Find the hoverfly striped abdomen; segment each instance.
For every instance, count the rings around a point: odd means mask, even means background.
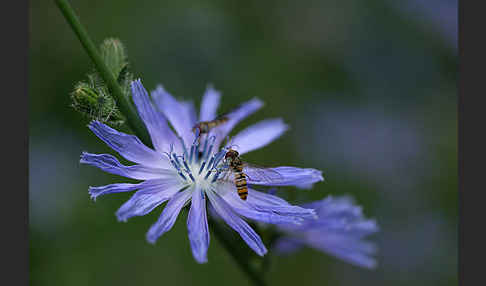
[[[237,193],[242,200],[246,200],[248,195],[248,190],[246,176],[243,171],[243,163],[239,157],[239,153],[235,150],[229,149],[225,155],[225,159],[229,161],[229,167],[232,171],[234,175],[234,182],[237,189]]]
[[[242,200],[246,200],[248,195],[248,191],[246,177],[242,170],[242,166],[236,166],[234,167],[233,168],[235,185],[239,196]]]

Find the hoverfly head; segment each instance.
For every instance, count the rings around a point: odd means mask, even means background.
[[[225,159],[229,159],[232,160],[238,157],[239,155],[239,153],[235,150],[230,147],[225,155]]]

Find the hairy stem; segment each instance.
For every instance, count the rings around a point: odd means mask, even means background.
[[[80,41],[82,45],[93,62],[97,70],[107,86],[116,103],[120,110],[126,117],[128,126],[135,132],[142,142],[148,146],[152,146],[152,144],[148,133],[144,125],[138,116],[133,106],[130,102],[128,97],[125,96],[121,88],[100,55],[96,47],[89,36],[87,32],[80,22],[70,4],[65,0],[54,0]]]

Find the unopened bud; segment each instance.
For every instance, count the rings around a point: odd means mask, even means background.
[[[125,48],[121,41],[115,38],[106,38],[100,46],[101,55],[105,63],[114,76],[117,80],[123,91],[126,97],[130,97],[131,94],[130,89],[130,83],[134,78],[130,70],[126,49]]]
[[[114,125],[120,125],[124,123],[124,118],[116,106],[114,99],[106,94],[102,87],[96,87],[88,83],[83,82],[79,82],[75,87],[73,92],[71,93],[72,107],[90,119],[96,120]]]
[[[126,51],[122,43],[117,39],[113,38],[109,38],[104,40],[100,47],[101,56],[111,72],[112,72],[115,78],[118,78],[122,70],[128,66],[127,56]]]

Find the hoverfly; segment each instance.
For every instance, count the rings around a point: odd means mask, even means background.
[[[221,125],[229,121],[229,120],[234,114],[238,112],[242,105],[240,103],[240,105],[231,111],[220,116],[213,120],[207,121],[203,121],[199,122],[193,126],[192,131],[194,134],[199,135],[208,134],[212,129]]]
[[[227,180],[228,175],[231,173],[235,176],[233,180],[237,190],[239,197],[243,200],[247,200],[248,193],[247,178],[254,183],[259,182],[264,182],[273,183],[282,179],[282,175],[277,172],[268,168],[266,168],[243,162],[239,156],[239,154],[236,150],[229,148],[225,155],[224,159],[227,163],[227,169],[228,171],[221,180]]]
[[[209,133],[210,130],[226,122],[230,119],[226,116],[224,115],[210,121],[202,121],[196,124],[192,129],[192,130],[195,134],[199,130],[200,135]]]

